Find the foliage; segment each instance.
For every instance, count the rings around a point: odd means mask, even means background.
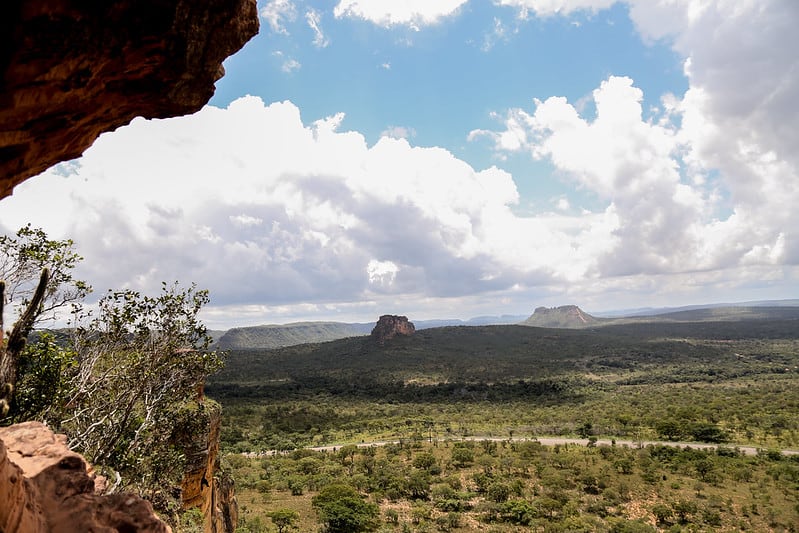
[[[180,515],[178,523],[180,533],[204,533],[204,517],[202,512],[203,511],[197,508],[193,508],[186,511]]]
[[[356,533],[366,531],[371,531],[377,528],[377,519],[379,515],[379,507],[373,503],[365,501],[361,495],[353,488],[347,485],[333,484],[325,487],[312,500],[313,505],[319,514],[321,520],[326,526],[328,533]]]
[[[20,357],[16,390],[11,420],[12,423],[36,419],[43,419],[47,422],[47,414],[56,406],[63,404],[70,392],[69,383],[69,376],[77,364],[77,354],[69,348],[62,345],[53,334],[45,332],[37,336],[36,342],[27,344]]]
[[[217,353],[208,351],[210,340],[196,315],[208,300],[207,292],[197,290],[194,285],[187,289],[164,284],[160,295],[151,297],[130,290],[110,292],[98,303],[98,313],[87,326],[77,330],[74,343],[78,364],[70,374],[69,395],[60,412],[61,428],[70,436],[70,445],[85,454],[92,462],[110,467],[122,473],[127,484],[135,484],[139,491],[156,491],[182,474],[183,462],[179,439],[200,432],[203,419],[197,412],[205,407],[193,404],[207,375],[221,368],[221,358]]]
[[[73,270],[82,259],[74,250],[73,240],[50,240],[43,231],[27,225],[12,236],[0,236],[0,406],[0,419],[6,416],[10,400],[12,415],[2,421],[7,423],[38,419],[69,435],[71,447],[83,453],[100,468],[110,468],[122,474],[126,486],[150,498],[156,508],[169,513],[177,508],[171,489],[184,474],[184,451],[192,444],[191,439],[205,431],[211,412],[219,408],[212,402],[194,403],[207,376],[221,367],[220,355],[208,350],[211,340],[196,315],[208,301],[207,291],[163,285],[161,295],[152,298],[133,291],[111,291],[99,301],[96,317],[82,313],[81,301],[91,290],[88,284],[73,277]],[[84,326],[54,333],[33,331],[35,325],[58,316],[58,311],[71,306],[72,326],[84,321]],[[18,317],[6,343],[3,338],[3,316],[6,302],[16,307]],[[186,513],[180,526],[186,530],[197,530],[196,517]]]
[[[73,278],[73,270],[83,258],[74,251],[74,243],[71,239],[59,240],[50,240],[44,231],[29,224],[17,231],[15,236],[0,235],[0,280],[5,280],[7,302],[20,309],[26,306],[32,295],[42,270],[46,268],[50,273],[43,304],[37,311],[35,323],[54,318],[58,310],[71,304],[78,305],[92,289],[86,282]]]
[[[291,509],[282,508],[271,512],[268,515],[271,520],[277,529],[279,533],[283,533],[293,529],[300,515],[295,510]]]
[[[255,516],[274,501],[300,509],[328,484],[345,482],[383,510],[385,531],[552,531],[648,532],[670,528],[694,531],[737,530],[786,530],[797,521],[797,461],[772,449],[799,447],[799,346],[795,320],[704,322],[700,324],[633,324],[575,331],[505,326],[427,329],[378,347],[364,337],[276,350],[235,351],[226,370],[213,378],[208,391],[224,403],[229,422],[222,436],[227,451],[267,451],[287,442],[303,445],[335,444],[340,453],[299,451],[253,461],[254,469],[239,487],[238,498],[246,498],[248,477],[270,481],[268,499],[250,500],[249,516]],[[715,451],[643,445],[658,438],[748,444],[766,449],[756,457],[746,456],[730,444]],[[545,446],[528,439],[543,435],[584,436],[592,446]],[[393,441],[385,446],[366,450],[340,444],[373,440]],[[308,532],[316,529],[310,511],[300,515]],[[303,494],[291,497],[293,483],[303,486]]]
[[[2,389],[0,396],[0,419],[5,423],[11,423],[39,413],[47,407],[48,393],[53,393],[53,387],[58,388],[53,382],[53,375],[47,376],[48,370],[36,374],[36,365],[30,365],[30,359],[21,363],[29,335],[37,323],[47,319],[54,319],[58,310],[71,304],[73,313],[78,313],[81,299],[92,290],[86,283],[73,277],[72,270],[82,258],[74,252],[72,240],[50,240],[42,230],[33,228],[29,224],[17,231],[16,236],[0,235],[0,385]],[[52,363],[53,345],[48,345],[28,354],[43,363]],[[13,306],[17,315],[7,340],[4,340],[6,303]],[[23,387],[21,405],[17,405],[14,393],[21,383]],[[49,389],[39,395],[32,387],[41,385]],[[26,372],[34,372],[35,375],[25,376]]]
[[[572,435],[629,440],[685,440],[750,444],[760,447],[799,448],[799,373],[796,369],[799,350],[795,320],[753,321],[693,324],[634,324],[585,330],[555,330],[517,326],[451,327],[419,331],[414,337],[398,338],[382,347],[360,338],[267,351],[237,351],[230,353],[225,370],[210,379],[207,393],[223,402],[230,422],[222,435],[226,446],[247,450],[274,449],[286,442],[299,446],[349,441],[436,438],[470,435]]]
[[[381,531],[491,531],[495,532],[548,531],[647,533],[677,528],[683,531],[788,531],[799,518],[796,500],[799,495],[799,458],[767,453],[751,457],[725,449],[707,450],[652,445],[638,449],[600,444],[590,447],[573,444],[549,447],[531,442],[513,441],[463,443],[446,440],[435,443],[412,443],[356,449],[350,476],[339,452],[302,450],[288,454],[248,459],[240,455],[227,455],[237,479],[237,496],[247,525],[279,509],[294,509],[299,515],[297,523],[301,531],[315,531],[321,522],[328,531],[361,531],[379,527]],[[425,497],[414,493],[407,481],[422,474],[432,488]],[[451,457],[462,448],[474,453],[473,464],[457,468]],[[702,483],[701,469],[709,463],[720,478],[717,483]],[[308,490],[292,497],[286,481],[295,478]],[[441,468],[436,475],[415,466],[428,463],[431,456]],[[749,482],[731,482],[740,468],[751,473]],[[488,481],[485,492],[476,491],[476,477],[485,476]],[[613,466],[620,460],[630,461],[629,473],[623,473]],[[586,479],[593,479],[596,490],[586,492]],[[259,482],[266,481],[270,487],[267,494],[261,492]],[[372,518],[363,523],[354,518],[365,514]],[[493,461],[489,475],[484,467]],[[469,449],[459,444],[473,444]]]

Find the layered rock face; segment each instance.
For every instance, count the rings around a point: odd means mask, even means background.
[[[184,509],[198,508],[203,512],[206,533],[231,533],[235,530],[238,519],[238,509],[234,494],[232,479],[219,468],[219,453],[221,422],[221,409],[218,404],[205,400],[201,403],[196,415],[206,430],[193,436],[185,449],[187,463],[186,472],[182,484],[182,501]]]
[[[108,532],[122,531],[133,533],[141,532],[166,533],[172,530],[156,517],[150,504],[137,496],[129,494],[102,495],[94,493],[103,479],[95,477],[81,456],[68,450],[64,435],[55,435],[43,424],[34,421],[0,429],[0,532],[44,533],[55,532],[63,533]]]
[[[398,335],[412,336],[415,332],[415,328],[412,322],[409,322],[407,316],[387,315],[382,315],[379,319],[376,325],[371,332],[371,336],[381,344],[382,344]]]
[[[135,117],[160,118],[189,114],[199,110],[213,95],[215,82],[223,75],[222,61],[241,48],[258,30],[257,0],[111,0],[92,2],[77,0],[6,0],[0,8],[0,198],[9,195],[16,184],[45,170],[56,163],[78,157],[102,133],[126,124]]]

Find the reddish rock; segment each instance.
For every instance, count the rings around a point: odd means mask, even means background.
[[[235,531],[238,519],[238,511],[233,481],[220,467],[219,451],[221,426],[221,407],[215,402],[205,400],[198,404],[196,415],[197,419],[202,421],[203,431],[189,436],[191,440],[183,445],[187,463],[185,473],[181,485],[182,504],[184,509],[198,508],[204,515],[205,533],[231,533]]]
[[[379,319],[376,325],[371,332],[371,336],[381,344],[390,339],[398,335],[412,336],[415,332],[415,328],[412,322],[409,322],[406,316],[388,315],[382,315]]]
[[[24,476],[21,468],[9,460],[4,442],[0,439],[0,503],[0,532],[30,532],[35,533],[48,531],[48,527],[39,502],[38,492],[32,480]]]
[[[0,528],[1,532],[40,533],[84,533],[90,531],[106,533],[124,532],[137,533],[166,533],[172,530],[155,515],[150,503],[132,494],[99,495],[95,492],[96,479],[82,457],[68,449],[64,435],[54,435],[43,423],[27,422],[0,429]]]
[[[199,110],[213,95],[215,82],[223,75],[222,61],[242,47],[258,30],[257,0],[109,0],[94,2],[71,0],[6,0],[0,8],[0,198],[9,195],[15,185],[61,161],[77,158],[102,133],[126,124],[136,117],[163,118],[188,114]]]

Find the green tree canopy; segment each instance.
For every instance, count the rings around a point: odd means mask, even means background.
[[[191,419],[180,415],[186,403],[197,399],[206,377],[223,366],[220,354],[207,350],[212,340],[197,315],[208,300],[207,291],[163,283],[160,295],[147,296],[131,290],[111,291],[99,301],[97,314],[87,325],[77,330],[74,341],[79,363],[72,376],[70,391],[62,416],[62,427],[70,437],[70,445],[78,448],[94,462],[130,472],[133,478],[152,478],[156,484],[160,476],[180,465],[168,460],[146,466],[147,472],[140,472],[141,457],[167,458],[179,424],[192,424]]]
[[[271,512],[268,515],[271,520],[277,529],[279,533],[283,533],[294,528],[296,523],[299,518],[299,513],[292,509],[282,508]]]
[[[326,487],[312,499],[312,504],[329,533],[356,533],[375,530],[378,524],[379,508],[376,504],[367,501],[353,488],[347,485],[339,484],[333,484]]]
[[[0,236],[0,280],[5,281],[5,301],[18,311],[26,307],[34,292],[43,269],[48,269],[49,276],[42,304],[37,308],[34,324],[56,317],[56,313],[61,309],[72,304],[79,306],[85,296],[91,292],[91,288],[86,282],[75,278],[73,272],[83,258],[74,250],[75,244],[71,239],[59,240],[50,239],[42,229],[33,227],[29,224],[18,230],[14,236],[4,235]]]

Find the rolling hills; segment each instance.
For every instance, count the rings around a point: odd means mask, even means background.
[[[782,302],[759,302],[751,304],[682,308],[674,310],[652,309],[646,315],[642,310],[630,316],[598,316],[587,313],[575,304],[551,308],[537,307],[531,316],[509,315],[476,317],[468,320],[452,319],[412,320],[417,330],[454,326],[520,325],[548,328],[569,329],[594,328],[639,323],[718,322],[760,320],[782,320],[799,318],[799,306],[786,305],[795,301],[791,300]],[[212,331],[216,348],[221,350],[272,349],[310,343],[317,343],[358,336],[368,335],[375,323],[314,322],[299,322],[281,325],[265,325],[233,328],[226,331]]]
[[[265,325],[233,328],[225,332],[215,332],[216,348],[221,350],[252,349],[271,349],[307,343],[316,343],[369,334],[376,323],[310,322],[299,322],[280,325]],[[452,319],[414,320],[414,326],[419,330],[449,326],[467,326],[509,324],[517,324],[525,318],[517,315],[503,315],[501,316],[480,316],[468,320]]]

